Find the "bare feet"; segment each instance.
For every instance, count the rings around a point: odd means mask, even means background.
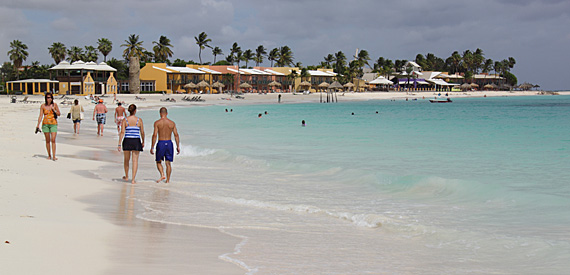
[[[127,176],[123,176],[122,179],[126,181],[130,181],[129,180]]]
[[[48,155],[47,160],[51,160],[52,159],[50,155],[49,157]]]
[[[161,178],[160,179],[156,181],[158,183],[166,179],[166,177],[165,176],[161,176]]]
[[[131,182],[132,184],[136,184],[137,182],[133,179]]]
[[[55,161],[59,159],[57,157],[53,157],[53,161]]]

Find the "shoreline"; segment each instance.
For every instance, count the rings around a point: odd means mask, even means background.
[[[25,273],[60,274],[102,274],[124,272],[136,274],[154,274],[158,271],[187,272],[189,267],[194,272],[216,274],[242,274],[247,272],[241,264],[222,258],[231,256],[243,241],[213,228],[173,225],[142,220],[136,217],[143,209],[140,202],[132,200],[132,195],[137,189],[146,188],[158,173],[148,153],[148,146],[141,157],[138,177],[139,184],[133,186],[119,180],[122,175],[110,171],[122,171],[122,153],[115,151],[117,136],[112,118],[114,107],[111,96],[105,97],[109,111],[104,137],[96,137],[96,124],[90,119],[94,106],[82,97],[72,96],[68,98],[79,98],[85,109],[85,119],[81,126],[81,134],[75,137],[72,133],[72,122],[64,118],[70,107],[59,104],[63,99],[55,98],[62,113],[59,123],[57,146],[58,162],[47,161],[43,134],[33,135],[33,129],[37,120],[39,104],[9,103],[9,97],[0,97],[2,119],[0,123],[4,133],[1,148],[5,153],[0,156],[0,170],[3,180],[0,184],[0,220],[3,225],[0,234],[0,256],[5,261],[4,271],[11,274]],[[277,104],[277,94],[244,94],[245,99],[220,99],[230,97],[225,94],[202,95],[206,102],[186,102],[181,100],[184,95],[137,95],[148,99],[144,101],[136,101],[133,95],[119,95],[118,99],[137,104],[140,110],[153,110],[163,106],[172,107],[209,106],[214,105],[233,106],[259,104]],[[375,92],[371,93],[347,93],[343,96],[338,95],[340,101],[380,100],[433,97],[433,92],[416,92],[416,94]],[[537,91],[527,92],[473,92],[463,95],[453,95],[449,97],[468,97],[531,96],[536,95]],[[282,104],[319,103],[319,93],[307,95],[282,94]],[[152,134],[152,121],[145,121],[147,140]],[[151,169],[152,179],[146,179],[140,168]],[[159,100],[167,97],[175,98],[178,102],[163,102]],[[29,96],[30,100],[43,100],[43,96]],[[109,177],[98,178],[101,170]],[[558,92],[562,95],[570,95],[570,92]]]

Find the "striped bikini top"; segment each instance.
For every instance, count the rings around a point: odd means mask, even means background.
[[[137,121],[135,126],[129,126],[129,124],[128,119],[125,119],[126,123],[125,134],[124,138],[141,138],[140,132],[140,128],[138,125],[139,118],[137,118]]]

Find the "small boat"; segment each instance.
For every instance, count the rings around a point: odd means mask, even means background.
[[[450,103],[453,101],[449,98],[445,99],[430,99],[429,101],[432,103]]]

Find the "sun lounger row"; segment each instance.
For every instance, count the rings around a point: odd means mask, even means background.
[[[206,100],[202,99],[201,100],[201,96],[196,96],[189,98],[191,97],[184,96],[182,99],[182,100],[187,101],[198,101],[202,102]]]

